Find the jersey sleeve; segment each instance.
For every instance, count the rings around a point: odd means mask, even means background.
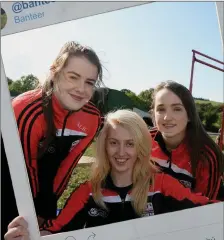
[[[40,121],[40,116],[42,112],[41,102],[34,102],[28,105],[23,105],[20,101],[19,103],[15,100],[13,103],[13,107],[16,120],[19,134],[23,151],[24,156],[27,168],[32,193],[34,198],[37,196],[38,190],[38,180],[37,159],[37,155],[39,143],[42,136],[42,127]]]
[[[40,229],[41,230],[46,230],[51,232],[54,233],[65,231],[70,231],[79,229],[83,228],[87,219],[87,214],[85,210],[85,206],[88,201],[90,192],[90,186],[89,181],[85,183],[80,185],[80,187],[73,192],[67,201],[64,207],[59,214],[56,219],[46,221]]]
[[[163,195],[164,195],[164,212],[169,212],[181,210],[189,208],[191,208],[204,205],[215,202],[219,202],[211,200],[207,197],[199,193],[193,193],[189,188],[185,188],[179,181],[166,174],[164,174],[161,187]]]
[[[199,192],[211,199],[216,199],[217,197],[221,182],[221,175],[219,172],[218,163],[215,155],[210,151],[206,152],[208,153],[203,153],[203,155],[207,161],[205,163],[199,162],[196,173],[196,182],[194,192]]]
[[[63,160],[59,168],[56,176],[54,182],[54,191],[58,199],[60,197],[67,185],[74,168],[76,168],[75,167],[87,148],[92,142],[94,140],[95,134],[90,135],[81,140],[74,148],[65,159],[66,160]]]

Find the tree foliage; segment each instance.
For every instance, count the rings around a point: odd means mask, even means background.
[[[9,88],[11,95],[15,96],[25,92],[31,90],[35,89],[38,85],[39,84],[39,80],[34,75],[30,74],[26,76],[22,76],[19,80],[13,81],[9,78],[7,78],[8,82]]]

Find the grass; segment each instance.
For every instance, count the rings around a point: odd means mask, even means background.
[[[86,150],[84,154],[84,156],[93,157],[95,156],[95,148],[96,144],[95,141],[93,142],[92,143]]]
[[[74,190],[78,188],[80,184],[84,183],[85,181],[89,179],[91,164],[78,164],[76,168],[74,170],[72,174],[66,189],[58,201],[58,208],[61,209],[63,208],[66,201]],[[93,157],[95,156],[95,146],[96,144],[94,140],[91,145],[87,148],[84,154],[84,156]]]
[[[89,179],[90,173],[91,164],[79,164],[74,170],[71,177],[67,187],[66,189],[58,201],[58,208],[61,209],[63,208],[66,201],[69,197],[71,195],[72,191],[76,190],[80,185]]]

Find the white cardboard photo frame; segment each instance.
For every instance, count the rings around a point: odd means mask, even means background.
[[[50,239],[59,240],[110,240],[114,239],[131,240],[144,240],[148,239],[155,240],[187,240],[191,239],[198,240],[223,240],[223,219],[224,203],[219,203],[192,209],[145,218],[118,223],[92,228],[40,237],[36,216],[26,168],[22,149],[15,120],[2,59],[1,60],[1,109],[4,109],[4,113],[1,114],[1,130],[13,185],[18,209],[20,215],[25,217],[29,225],[30,236],[31,240]],[[15,2],[2,3],[1,7],[6,11],[8,24],[8,30],[6,25],[2,31],[2,35],[6,35],[37,28],[92,15],[142,4],[143,2],[120,2],[108,3],[107,7],[105,2],[98,2],[97,8],[92,8],[92,12],[88,10],[88,14],[84,11],[89,8],[83,3],[78,7],[79,2],[73,2],[67,3],[68,8],[61,8],[61,4],[66,4],[61,2],[54,2],[51,9],[50,4],[46,6],[45,12],[45,17],[50,11],[53,16],[49,21],[42,19],[37,23],[31,23],[27,22],[18,29],[18,26],[13,26],[13,20],[15,16],[10,15],[10,10]],[[223,15],[221,15],[224,3],[217,5],[217,13],[219,18],[220,30],[223,23]],[[66,12],[70,8],[73,3],[80,14],[76,17],[74,11]],[[23,14],[30,9],[20,9],[16,16]],[[44,8],[45,6],[36,6],[36,8]],[[222,43],[223,41],[223,32],[221,31]],[[58,20],[59,15],[63,18]]]

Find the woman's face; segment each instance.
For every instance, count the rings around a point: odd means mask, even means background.
[[[137,150],[134,142],[133,137],[130,132],[126,129],[119,125],[116,125],[114,128],[110,127],[106,141],[106,149],[108,158],[111,165],[111,172],[122,173],[128,173],[132,174],[132,171],[135,163],[137,159]]]
[[[97,80],[98,76],[98,71],[96,66],[91,63],[88,59],[82,56],[75,57],[71,57],[68,61],[67,65],[62,69],[58,76],[57,86],[55,89],[55,94],[60,103],[61,103],[62,107],[68,110],[74,111],[78,110],[84,106],[91,98],[94,92],[95,84]]]
[[[156,93],[155,100],[154,115],[155,113],[155,122],[158,129],[160,131],[167,142],[172,141],[172,143],[180,144],[179,143],[184,139],[186,127],[188,123],[188,118],[187,113],[180,98],[175,94],[171,91],[165,88]]]

